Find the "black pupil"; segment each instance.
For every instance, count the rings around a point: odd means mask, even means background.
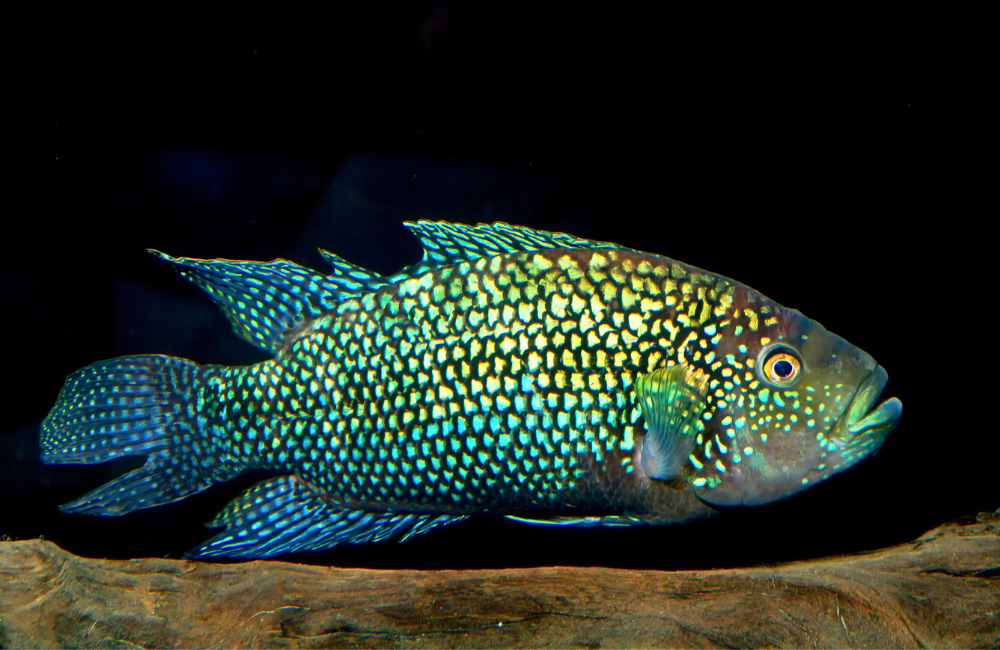
[[[779,360],[773,364],[773,371],[778,377],[785,378],[792,374],[794,369],[792,364],[786,360]]]

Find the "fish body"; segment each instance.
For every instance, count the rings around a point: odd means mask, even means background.
[[[146,465],[62,507],[67,511],[114,515],[175,501],[255,466],[279,472],[232,502],[210,525],[226,528],[190,556],[258,557],[417,534],[477,513],[504,515],[526,522],[565,525],[673,524],[713,514],[717,505],[762,504],[797,492],[847,468],[877,449],[902,413],[896,398],[873,408],[887,376],[871,357],[794,310],[784,308],[744,285],[673,260],[610,244],[501,224],[470,226],[433,222],[407,224],[425,243],[424,260],[392,277],[380,277],[323,251],[334,272],[324,275],[283,260],[262,263],[174,258],[158,253],[218,301],[238,334],[273,353],[272,359],[247,367],[205,366],[172,357],[143,355],[98,362],[71,375],[42,428],[43,461],[57,463],[89,463],[145,453]]]

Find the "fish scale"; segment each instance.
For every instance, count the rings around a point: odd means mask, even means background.
[[[596,483],[609,490],[620,473],[633,473],[634,430],[639,413],[629,388],[638,373],[649,371],[672,356],[674,342],[689,320],[687,311],[710,313],[711,307],[731,302],[728,283],[713,281],[711,291],[697,291],[706,277],[613,252],[580,255],[553,250],[487,258],[429,273],[386,288],[374,297],[374,311],[352,302],[314,323],[279,361],[262,365],[236,381],[245,387],[236,404],[268,396],[261,409],[292,416],[263,427],[236,424],[226,436],[249,443],[233,450],[247,464],[267,467],[284,466],[333,493],[365,505],[416,504],[464,512],[502,511],[513,506],[550,510],[569,499],[579,511],[581,498],[598,488],[580,478],[596,471],[607,475]],[[633,354],[607,354],[620,340],[634,348]],[[667,301],[691,307],[667,313]],[[612,490],[603,501],[617,500]]]
[[[175,500],[252,466],[283,472],[240,496],[211,523],[226,528],[191,555],[254,557],[418,534],[476,513],[503,514],[522,521],[564,525],[623,525],[679,522],[715,513],[713,505],[760,504],[802,490],[874,452],[900,415],[899,400],[888,400],[869,414],[886,374],[869,356],[793,310],[785,309],[744,285],[672,260],[605,243],[502,224],[486,226],[420,222],[409,225],[426,245],[422,261],[386,279],[322,250],[335,272],[327,276],[284,260],[262,263],[175,258],[156,252],[218,301],[238,334],[273,353],[273,359],[247,367],[203,366],[167,357],[129,357],[96,364],[71,376],[42,429],[45,462],[99,462],[120,455],[148,453],[147,465],[63,507],[68,510],[112,515]],[[112,391],[146,391],[137,404]]]

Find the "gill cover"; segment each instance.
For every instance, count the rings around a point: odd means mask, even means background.
[[[712,505],[758,505],[785,498],[845,470],[877,450],[902,414],[902,404],[894,397],[873,408],[887,381],[887,372],[868,354],[793,310],[782,310],[788,326],[782,339],[759,346],[753,368],[757,379],[742,386],[742,398],[726,412],[733,420],[746,423],[726,439],[729,452],[704,463],[690,478],[698,497]],[[707,430],[706,440],[723,432]]]

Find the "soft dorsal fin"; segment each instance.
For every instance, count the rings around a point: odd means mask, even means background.
[[[708,374],[687,364],[683,363],[666,368],[658,368],[649,374],[639,377],[635,384],[639,405],[646,422],[647,431],[641,446],[641,462],[643,470],[651,479],[668,480],[678,476],[686,459],[694,449],[699,418],[708,389]]]
[[[253,344],[277,354],[285,343],[288,333],[309,319],[315,318],[330,309],[348,293],[335,279],[282,259],[265,263],[218,259],[208,260],[173,257],[150,248],[151,253],[179,267],[181,275],[204,289],[220,307],[238,335]]]
[[[465,261],[471,261],[483,257],[529,250],[569,248],[624,248],[616,244],[585,239],[563,233],[543,231],[501,222],[472,226],[464,224],[439,221],[403,222],[420,240],[425,251],[421,261],[404,269],[390,280],[395,281],[404,277],[411,277],[432,269]]]

